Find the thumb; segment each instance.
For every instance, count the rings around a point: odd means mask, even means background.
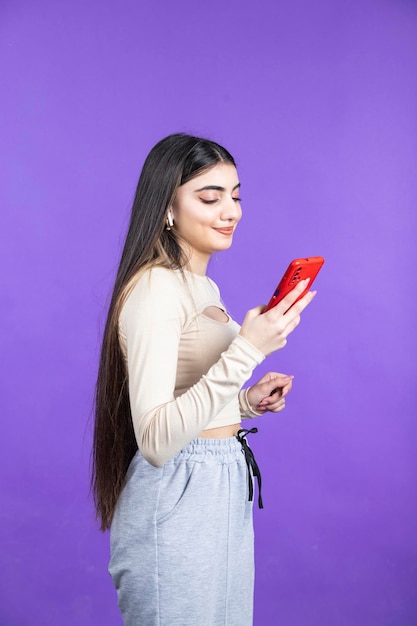
[[[259,316],[263,311],[265,307],[265,305],[259,305],[259,306],[249,309],[246,315],[248,318],[252,319]]]
[[[264,383],[265,387],[265,393],[269,395],[273,393],[277,388],[282,388],[290,383],[294,377],[289,375],[277,374],[272,376],[266,381]]]

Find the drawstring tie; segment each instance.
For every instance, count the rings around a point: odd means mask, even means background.
[[[248,475],[249,501],[253,501],[254,490],[253,486],[252,475],[257,478],[258,486],[258,505],[261,510],[263,508],[263,504],[261,492],[262,481],[261,474],[253,453],[246,440],[247,434],[256,434],[259,430],[255,427],[250,429],[240,429],[237,433],[236,437],[242,446],[242,448],[248,470]]]

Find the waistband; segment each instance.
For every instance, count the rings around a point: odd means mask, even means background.
[[[253,478],[257,478],[258,488],[258,504],[259,508],[263,508],[262,494],[262,480],[260,471],[254,455],[246,439],[248,434],[255,434],[259,431],[256,427],[251,429],[240,429],[236,436],[225,438],[195,438],[176,455],[172,460],[173,463],[180,460],[191,459],[202,462],[210,457],[222,463],[232,462],[242,458],[242,452],[248,471],[248,499],[252,502],[254,495]]]
[[[180,451],[174,458],[191,455],[226,455],[232,453],[241,453],[242,447],[236,436],[224,438],[195,438]]]

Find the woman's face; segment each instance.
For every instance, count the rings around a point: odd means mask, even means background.
[[[180,244],[187,254],[191,254],[190,264],[192,270],[198,273],[204,273],[209,259],[212,253],[229,248],[231,245],[234,231],[242,213],[240,205],[239,190],[240,185],[236,169],[232,164],[220,163],[179,187],[171,211],[174,221],[174,229]]]

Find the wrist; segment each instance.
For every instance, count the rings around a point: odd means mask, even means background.
[[[243,389],[239,392],[239,398],[240,412],[242,417],[251,419],[260,416],[264,414],[255,410],[250,403],[248,396],[249,390],[252,388],[250,387]]]

